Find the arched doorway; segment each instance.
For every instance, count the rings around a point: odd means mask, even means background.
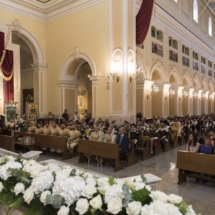
[[[90,112],[93,117],[96,117],[97,111],[97,87],[98,77],[96,74],[96,70],[95,65],[91,59],[86,55],[78,52],[78,56],[73,54],[66,60],[62,68],[60,75],[60,79],[58,83],[60,88],[61,105],[60,108],[61,114],[66,108],[70,116],[73,116],[76,110],[80,113],[82,117],[86,108]]]
[[[33,103],[34,101],[34,73],[33,69],[31,65],[33,64],[33,56],[31,51],[29,47],[25,41],[15,34],[12,34],[12,43],[20,46],[20,76],[21,82],[20,91],[21,97],[20,101],[21,111],[21,115],[26,114],[27,116],[27,107],[28,103]]]
[[[152,116],[159,117],[159,116],[163,116],[163,98],[162,100],[163,95],[163,91],[162,89],[158,89],[160,90],[155,94],[152,93]],[[158,70],[154,70],[152,74],[152,78],[151,79],[154,83],[155,86],[159,88],[158,84],[159,85],[161,85],[162,81],[161,76]],[[153,93],[153,90],[152,91]]]
[[[18,103],[18,114],[21,115],[23,114],[23,104],[22,97],[23,95],[22,88],[26,86],[21,87],[22,84],[29,84],[28,88],[29,86],[32,90],[32,82],[33,82],[34,102],[38,103],[39,107],[40,113],[44,111],[44,99],[43,95],[45,94],[43,90],[43,85],[44,79],[43,72],[45,69],[46,65],[44,64],[44,60],[43,56],[42,51],[36,39],[27,31],[23,28],[19,29],[19,31],[14,30],[14,26],[0,25],[0,29],[5,35],[9,36],[8,49],[13,51],[14,57],[14,98],[13,100]],[[26,78],[22,75],[21,70],[26,73]],[[32,80],[32,76],[31,71],[33,71],[33,81]],[[12,33],[10,33],[9,26],[12,30]],[[29,82],[25,80],[28,78]],[[27,71],[29,73],[27,76]]]

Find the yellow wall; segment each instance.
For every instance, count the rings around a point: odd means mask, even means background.
[[[87,54],[94,62],[96,66],[97,72],[106,75],[106,71],[109,67],[109,53],[110,49],[109,42],[109,9],[109,1],[105,1],[95,5],[51,22],[47,24],[47,47],[48,59],[47,80],[49,80],[47,84],[48,89],[48,98],[58,98],[60,93],[57,83],[61,69],[67,58],[72,54],[74,47],[79,47],[81,52]],[[102,94],[98,92],[98,97],[99,101],[98,106],[98,114],[109,115],[109,91],[105,91],[105,87],[99,79],[98,91],[103,91]],[[60,104],[56,104],[56,99],[50,99],[48,105],[48,109],[54,112],[59,112],[60,108]],[[105,104],[105,109],[102,109],[102,105],[99,104]]]

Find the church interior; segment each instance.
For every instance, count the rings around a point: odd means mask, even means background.
[[[153,174],[153,187],[163,192],[182,196],[188,205],[192,205],[198,215],[215,215],[215,201],[213,193],[215,178],[215,22],[215,0],[0,0],[0,149],[8,150],[14,153],[27,153],[36,156],[38,162],[53,160],[85,169],[101,176],[111,176],[122,179],[143,174]],[[149,215],[143,212],[126,214],[130,215]],[[13,215],[25,214],[16,210]],[[62,215],[74,214],[69,212],[57,214]],[[0,215],[7,214],[0,209]],[[180,213],[184,215],[190,215],[195,213]],[[0,183],[2,182],[0,165]],[[124,139],[127,145],[124,147]]]

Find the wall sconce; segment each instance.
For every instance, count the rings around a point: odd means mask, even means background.
[[[116,82],[119,82],[120,76],[119,77],[118,72],[112,71],[114,72],[110,72],[109,76],[106,76],[110,79],[111,77],[113,81],[116,80]]]
[[[175,97],[175,91],[170,89],[169,92],[169,98],[172,99]]]
[[[153,85],[151,95],[153,96],[157,96],[159,89],[157,86]]]
[[[143,72],[141,68],[137,66],[136,67],[136,72],[131,75],[130,74],[129,81],[132,82],[132,80],[136,79],[134,80],[136,80],[140,77],[142,76],[142,72]]]
[[[188,92],[184,91],[182,93],[182,98],[183,100],[187,98],[188,96]]]

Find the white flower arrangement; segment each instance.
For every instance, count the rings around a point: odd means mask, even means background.
[[[0,193],[1,203],[10,205],[9,210],[23,206],[27,208],[27,213],[36,215],[45,214],[61,215],[108,214],[133,215],[151,215],[155,214],[164,215],[197,215],[191,206],[188,206],[180,196],[173,194],[168,195],[160,191],[152,191],[150,186],[145,183],[143,178],[143,182],[126,182],[121,179],[116,179],[112,177],[106,178],[94,178],[92,174],[81,171],[77,169],[72,169],[68,166],[59,166],[55,164],[42,165],[33,160],[29,161],[6,157],[0,159]]]

